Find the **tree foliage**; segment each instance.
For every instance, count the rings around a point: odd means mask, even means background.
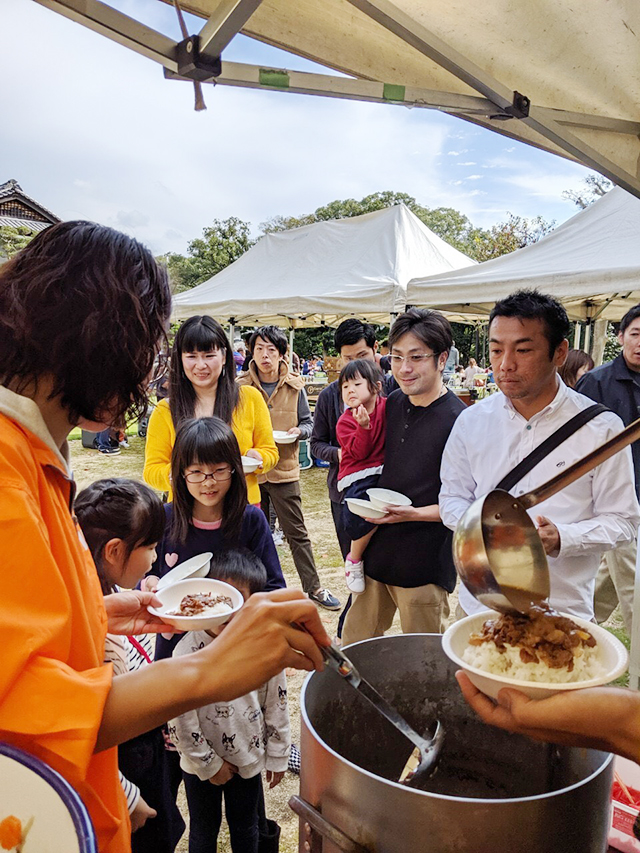
[[[29,228],[22,226],[17,227],[7,226],[0,226],[0,256],[7,258],[11,258],[31,241],[35,235]]]
[[[614,184],[609,180],[601,175],[594,173],[587,176],[582,182],[586,187],[581,191],[572,190],[562,191],[563,198],[574,202],[579,208],[584,209],[602,197],[613,188]]]
[[[166,264],[174,291],[179,292],[191,289],[217,273],[239,258],[254,243],[250,238],[250,228],[249,224],[235,217],[224,220],[214,220],[211,226],[204,228],[202,237],[195,239],[188,244],[187,257],[176,253],[168,253],[158,258],[159,262]]]
[[[455,248],[476,260],[481,261],[512,251],[539,239],[551,230],[555,223],[547,223],[541,217],[531,220],[510,215],[507,221],[486,230],[474,226],[466,215],[452,208],[445,207],[431,208],[422,205],[413,197],[404,192],[384,191],[369,195],[358,201],[354,199],[336,200],[316,209],[313,213],[294,216],[276,216],[260,225],[263,234],[272,233],[331,219],[341,219],[365,214],[397,204],[405,204],[428,228]]]

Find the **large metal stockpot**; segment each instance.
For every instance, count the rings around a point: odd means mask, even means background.
[[[428,792],[406,788],[383,776],[397,772],[398,756],[407,754],[408,745],[400,734],[331,669],[307,677],[301,696],[302,736],[301,798],[293,804],[300,817],[300,852],[333,853],[344,850],[377,853],[560,853],[602,853],[606,850],[613,756],[599,751],[550,746],[484,725],[467,706],[454,679],[455,667],[442,652],[440,636],[414,634],[377,638],[350,646],[348,653],[362,674],[387,697],[418,731],[424,731],[437,715],[445,727],[446,739],[440,763]]]

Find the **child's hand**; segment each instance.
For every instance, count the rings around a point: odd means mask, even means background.
[[[266,770],[266,780],[269,784],[269,789],[276,787],[282,780],[284,776],[284,771],[274,771]]]
[[[210,777],[208,781],[212,784],[219,786],[226,784],[238,771],[239,768],[223,759],[223,764],[219,771],[214,776]]]
[[[155,593],[157,589],[159,581],[159,577],[152,575],[147,575],[142,581],[141,587],[143,591]]]
[[[357,408],[352,409],[352,413],[354,418],[357,422],[362,428],[367,429],[370,427],[370,417],[364,405],[360,404]]]
[[[143,827],[148,820],[157,817],[157,811],[150,807],[143,798],[142,796],[139,796],[138,801],[133,811],[130,816],[132,834]]]

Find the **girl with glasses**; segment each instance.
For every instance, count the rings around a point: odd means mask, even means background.
[[[253,552],[263,563],[267,571],[266,590],[282,588],[285,584],[276,549],[265,517],[260,508],[247,504],[247,486],[242,467],[238,442],[230,426],[216,416],[185,420],[178,430],[171,458],[171,477],[174,489],[173,501],[165,506],[166,532],[157,550],[157,558],[145,585],[152,590],[159,579],[177,565],[203,552],[217,553],[230,548],[244,547]],[[156,659],[170,657],[177,640],[158,637]]]

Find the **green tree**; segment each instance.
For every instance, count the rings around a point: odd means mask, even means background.
[[[22,226],[17,227],[7,226],[0,226],[0,256],[7,258],[11,258],[31,241],[35,235],[29,228]]]
[[[473,236],[475,243],[474,258],[481,262],[510,253],[538,241],[552,231],[555,227],[555,221],[548,222],[539,216],[531,219],[516,216],[510,213],[505,221],[492,226],[488,231],[482,232],[478,230]]]
[[[599,174],[593,173],[587,176],[582,182],[586,187],[581,191],[572,190],[562,191],[563,198],[574,202],[579,208],[584,209],[603,196],[612,189],[614,185],[611,181]]]
[[[195,239],[189,243],[186,257],[176,253],[168,253],[156,259],[161,263],[166,264],[174,291],[179,292],[191,289],[219,272],[244,254],[253,244],[250,238],[250,228],[249,224],[235,217],[224,220],[215,219],[211,226],[204,228],[202,238]]]

